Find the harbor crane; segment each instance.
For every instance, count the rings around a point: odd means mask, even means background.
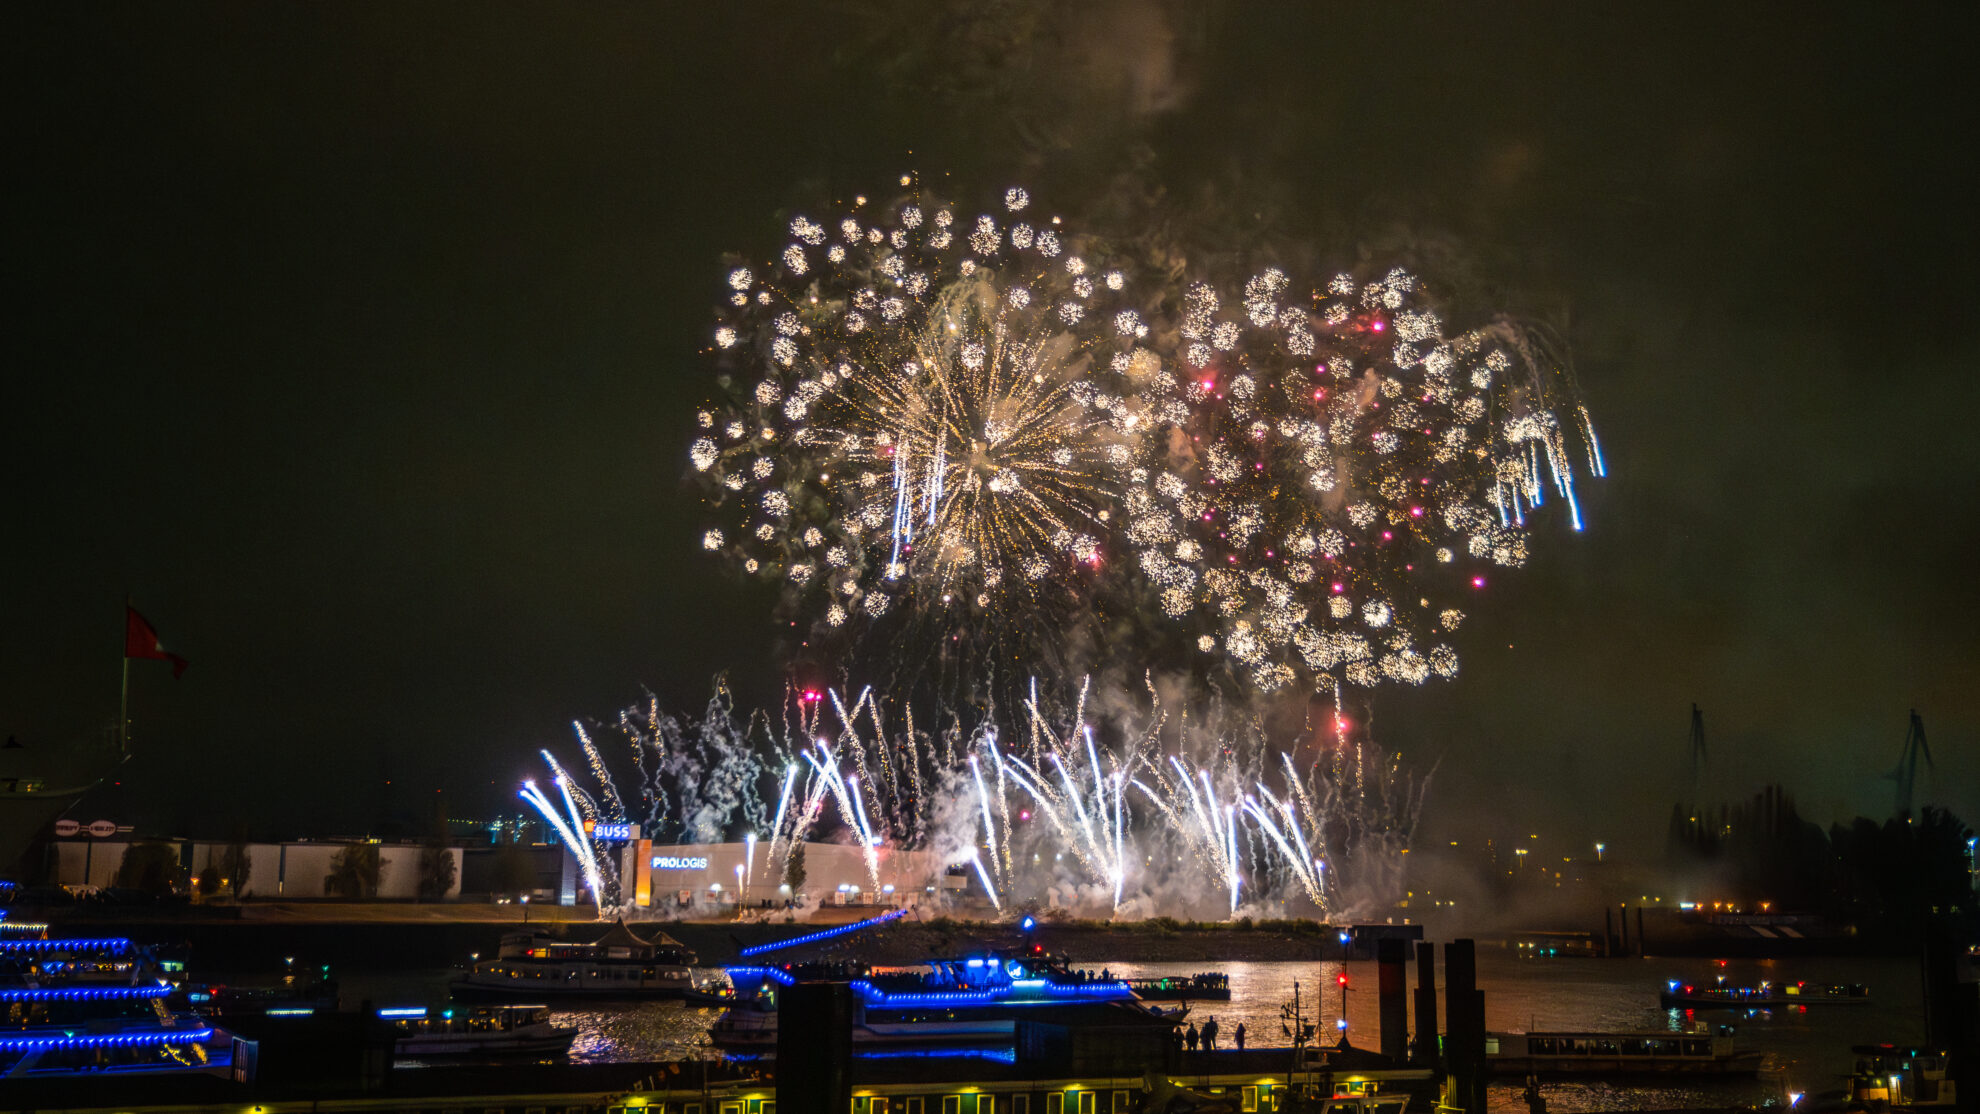
[[[1908,819],[1911,813],[1919,759],[1921,754],[1929,771],[1933,764],[1921,717],[1915,709],[1911,709],[1908,729],[1897,766],[1884,777],[1895,782],[1895,816]]]

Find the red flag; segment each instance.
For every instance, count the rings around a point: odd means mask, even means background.
[[[127,605],[127,626],[125,658],[134,658],[167,661],[171,663],[175,679],[181,676],[189,663],[183,658],[164,650],[154,629],[139,613]]]

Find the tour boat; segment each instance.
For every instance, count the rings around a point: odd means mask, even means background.
[[[567,1053],[577,1034],[576,1027],[554,1025],[548,1006],[519,1004],[477,1008],[463,1011],[448,1009],[435,1016],[423,1007],[379,1010],[379,1017],[393,1022],[398,1031],[396,1057],[422,1059],[465,1056],[560,1056]]]
[[[1873,1110],[1948,1109],[1958,1106],[1956,1082],[1948,1076],[1949,1054],[1945,1051],[1885,1044],[1855,1046],[1850,1097],[1851,1105]]]
[[[664,932],[648,939],[632,932],[621,920],[594,943],[572,943],[544,935],[516,934],[503,938],[497,958],[479,961],[450,985],[455,998],[537,999],[571,997],[606,998],[679,997],[694,986],[692,970],[697,956]]]
[[[971,1049],[995,1060],[1011,1056],[1021,1020],[1044,1020],[1070,1011],[1086,1015],[1082,1023],[1162,1030],[1164,1042],[1178,1017],[1148,1007],[1123,980],[1085,978],[1043,959],[991,955],[934,960],[916,968],[815,970],[800,966],[739,966],[726,969],[738,999],[710,1028],[711,1043],[731,1054],[774,1055],[777,1036],[776,991],[816,978],[848,979],[856,1002],[851,1037],[855,1055],[880,1055],[919,1048]]]
[[[1227,976],[1220,973],[1203,973],[1191,976],[1129,978],[1123,980],[1143,1001],[1230,1001],[1232,996]]]
[[[305,1016],[316,1013],[334,1013],[339,1003],[337,981],[329,976],[329,967],[305,968],[299,973],[292,964],[276,981],[257,983],[223,983],[191,978],[183,982],[174,998],[206,1017],[244,1018],[270,1016]]]
[[[1681,1033],[1666,1030],[1634,1032],[1575,1032],[1487,1033],[1486,1046],[1487,1064],[1494,1073],[1519,1075],[1555,1073],[1596,1074],[1660,1074],[1664,1073],[1750,1075],[1761,1070],[1766,1059],[1761,1052],[1735,1050],[1730,1034],[1706,1032]]]
[[[0,939],[0,1007],[4,1007],[6,1023],[0,1030],[0,1079],[52,1079],[184,1075],[210,1075],[233,1080],[252,1078],[253,1046],[191,1014],[174,1013],[166,1004],[174,988],[158,974],[142,953],[125,938]]]
[[[1671,979],[1660,993],[1660,1003],[1666,1008],[1761,1009],[1815,1005],[1866,1004],[1870,999],[1868,987],[1858,984],[1843,985],[1815,984],[1800,981],[1780,984],[1764,981],[1754,986],[1713,985],[1698,986]]]

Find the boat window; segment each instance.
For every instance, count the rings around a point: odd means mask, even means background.
[[[888,1114],[889,1100],[882,1096],[876,1096],[870,1099],[869,1108],[870,1114]]]
[[[761,1114],[776,1114],[776,1100],[772,1099],[762,1100],[761,1109]]]
[[[1487,1055],[1498,1055],[1500,1052],[1500,1039],[1495,1036],[1486,1038],[1485,1045],[1485,1051]]]
[[[1682,1041],[1683,1047],[1683,1054],[1687,1056],[1710,1056],[1711,1052],[1709,1040],[1688,1040]]]
[[[1018,1094],[1010,1097],[1011,1114],[1029,1114],[1029,1094]]]
[[[742,1114],[742,1102],[725,1102],[720,1105],[720,1114]],[[855,1098],[855,1114],[858,1114],[858,1108],[863,1101]]]
[[[1616,1041],[1609,1039],[1598,1039],[1593,1042],[1596,1055],[1615,1056],[1618,1051]]]
[[[1045,1094],[1044,1114],[1062,1114],[1062,1104],[1063,1096],[1060,1092],[1052,1091]]]
[[[1097,1097],[1095,1092],[1089,1091],[1084,1091],[1079,1093],[1078,1114],[1095,1114],[1097,1105]]]
[[[1128,1110],[1129,1098],[1129,1092],[1125,1090],[1114,1090],[1112,1097],[1112,1108],[1115,1114],[1124,1114]]]
[[[1254,1085],[1249,1085],[1242,1088],[1241,1095],[1241,1110],[1249,1114],[1258,1110],[1258,1088]]]
[[[1546,1037],[1542,1038],[1529,1038],[1528,1042],[1529,1054],[1551,1056],[1557,1054],[1558,1043],[1555,1038]]]
[[[977,1095],[976,1108],[976,1114],[994,1114],[995,1108],[995,1096],[987,1094]]]
[[[961,1102],[959,1095],[949,1095],[942,1098],[942,1114],[960,1114]]]
[[[905,1100],[906,1108],[906,1114],[924,1114],[924,1099],[920,1097],[912,1097]]]
[[[1651,1054],[1651,1050],[1648,1046],[1648,1042],[1638,1039],[1629,1039],[1621,1042],[1620,1049],[1622,1055],[1629,1056],[1642,1056]]]

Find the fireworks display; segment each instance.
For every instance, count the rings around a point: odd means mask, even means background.
[[[1020,735],[1008,739],[990,722],[928,734],[907,726],[889,735],[875,695],[792,691],[782,717],[737,717],[720,691],[698,719],[678,719],[649,704],[619,717],[624,746],[599,747],[582,727],[577,734],[597,785],[589,792],[545,752],[557,792],[525,787],[522,796],[573,849],[602,910],[620,900],[612,853],[587,837],[587,822],[638,823],[650,839],[702,843],[742,839],[780,872],[796,843],[835,839],[860,847],[877,889],[883,848],[928,850],[944,865],[969,869],[993,908],[1053,907],[1115,918],[1184,910],[1201,915],[1282,914],[1296,902],[1321,915],[1372,911],[1395,899],[1401,860],[1421,805],[1422,785],[1402,775],[1399,760],[1360,741],[1327,740],[1319,758],[1297,762],[1235,716],[1188,730],[1173,722],[1154,695],[1102,718],[1093,713],[1084,683],[1069,706],[1055,711],[1035,693],[1026,704]],[[613,768],[635,772],[637,791],[621,793]]]
[[[777,866],[809,838],[858,844],[877,888],[882,849],[916,849],[974,877],[995,909],[1050,906],[1119,917],[1163,911],[1370,913],[1394,902],[1425,786],[1392,755],[1349,737],[1343,689],[1454,676],[1465,606],[1499,569],[1522,565],[1541,521],[1580,530],[1579,480],[1604,474],[1599,445],[1568,368],[1543,335],[1505,319],[1451,332],[1419,279],[1399,269],[1305,284],[1268,267],[1230,291],[1151,266],[1152,281],[1012,188],[984,213],[930,198],[907,176],[891,200],[855,198],[823,219],[796,216],[778,255],[730,269],[712,345],[726,399],[700,410],[688,457],[714,515],[701,546],[782,587],[789,616],[823,645],[885,645],[898,661],[961,642],[991,648],[990,671],[1030,679],[1016,701],[992,679],[983,702],[938,699],[939,731],[920,727],[904,685],[898,718],[874,691],[794,688],[781,716],[737,717],[721,691],[699,720],[676,720],[652,704],[619,717],[630,755],[578,735],[598,788],[588,794],[550,759],[558,792],[523,795],[578,851],[601,907],[617,901],[611,862],[580,835],[587,821],[631,821],[626,796],[643,805],[648,835],[703,843],[741,836]],[[1286,747],[1266,740],[1258,701],[1297,684],[1327,695],[1331,727]],[[1148,677],[1146,701],[1115,680],[1100,693],[1058,681],[1042,700],[1037,679],[1080,674]],[[1174,721],[1156,696],[1155,674],[1201,680]],[[630,760],[640,791],[622,797],[612,776]]]
[[[703,546],[730,555],[746,572],[779,579],[812,619],[826,628],[872,623],[899,609],[947,626],[988,623],[994,633],[1045,607],[1081,597],[1101,560],[1116,496],[1112,479],[1133,454],[1144,418],[1129,402],[1125,354],[1148,328],[1124,301],[1125,275],[1076,250],[1052,218],[1032,222],[1028,195],[1013,188],[996,213],[970,217],[911,192],[886,207],[860,200],[830,227],[801,216],[790,222],[791,242],[774,264],[731,271],[729,304],[713,340],[730,373],[735,405],[701,411],[690,460],[723,512],[721,526],[705,531]]]
[[[778,261],[729,274],[730,304],[714,334],[733,400],[701,411],[690,457],[723,521],[702,539],[751,574],[780,580],[805,618],[852,641],[893,609],[907,609],[945,631],[1011,632],[1045,640],[1067,626],[1040,622],[1041,610],[1140,614],[1172,628],[1158,645],[1186,647],[1261,693],[1302,680],[1321,690],[1454,675],[1464,606],[1497,569],[1525,563],[1535,510],[1555,498],[1578,531],[1577,477],[1603,475],[1599,444],[1567,370],[1538,335],[1503,320],[1449,337],[1416,278],[1397,269],[1367,280],[1341,274],[1312,289],[1268,268],[1230,297],[1206,283],[1141,293],[1166,316],[1136,308],[1132,274],[1050,220],[1028,223],[1029,195],[1011,188],[999,212],[972,217],[909,192],[884,206],[859,199],[833,228],[800,216]]]

